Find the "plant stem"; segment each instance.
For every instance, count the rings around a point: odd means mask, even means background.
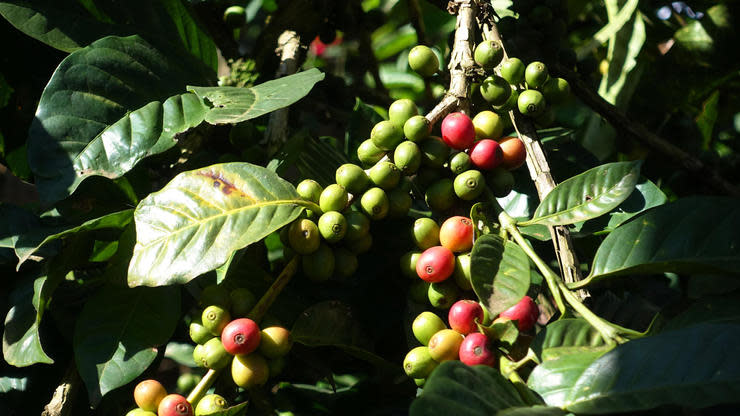
[[[512,382],[522,398],[529,404],[539,404],[541,402],[527,386],[525,381],[521,377],[516,370],[521,366],[521,362],[513,362],[502,356],[499,361],[499,365],[502,375],[507,378]],[[529,361],[529,353],[525,360]]]
[[[319,205],[311,201],[303,200],[297,200],[296,199],[295,204],[306,208],[316,213],[321,213],[322,211]]]
[[[200,399],[205,395],[206,391],[210,388],[217,378],[220,373],[220,369],[218,370],[209,369],[208,371],[198,384],[196,385],[187,397],[187,401],[195,408]]]

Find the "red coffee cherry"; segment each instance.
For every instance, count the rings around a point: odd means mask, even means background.
[[[473,245],[473,225],[471,219],[463,216],[454,216],[447,219],[440,228],[439,235],[439,240],[441,245],[454,252],[463,252],[470,251]]]
[[[470,366],[477,365],[484,365],[494,367],[496,360],[495,351],[490,348],[490,339],[485,335],[476,331],[466,336],[460,345],[459,354],[459,360]]]
[[[505,137],[500,140],[499,143],[502,153],[502,159],[501,166],[509,170],[515,169],[523,165],[526,160],[526,149],[523,142],[518,137]]]
[[[146,411],[155,411],[158,407],[163,398],[167,396],[166,390],[159,381],[152,379],[146,379],[137,384],[134,391],[134,399],[137,405],[142,409]]]
[[[490,139],[485,139],[476,142],[470,151],[470,158],[473,165],[482,170],[490,170],[498,166],[503,161],[503,152],[498,142]]]
[[[469,148],[473,145],[475,138],[475,128],[471,119],[463,113],[455,112],[447,115],[442,121],[441,126],[442,140],[450,147],[459,150],[464,150]]]
[[[228,324],[224,328],[221,334],[221,341],[226,351],[233,355],[239,355],[248,354],[254,351],[259,347],[261,336],[259,327],[253,320],[246,318],[241,318],[232,321]]]
[[[500,314],[499,317],[518,321],[518,327],[520,331],[527,331],[533,327],[539,315],[539,310],[537,304],[533,301],[531,297],[525,295],[517,304],[511,307]]]
[[[440,282],[445,280],[451,276],[454,270],[455,258],[454,254],[447,248],[440,246],[435,246],[427,249],[420,255],[416,265],[416,271],[418,276],[423,280],[432,283]]]
[[[178,394],[170,394],[163,398],[158,407],[157,414],[159,416],[193,416],[194,412],[191,404],[187,400],[186,398]]]
[[[477,331],[476,318],[479,323],[482,323],[484,314],[481,306],[478,302],[471,300],[459,300],[453,304],[448,313],[448,321],[452,329],[464,335]]]

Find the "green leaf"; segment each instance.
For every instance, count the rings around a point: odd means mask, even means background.
[[[314,179],[324,187],[336,182],[336,170],[343,164],[349,162],[345,154],[339,151],[325,140],[317,139],[307,135],[303,141],[303,146],[296,162],[297,167],[304,177]]]
[[[557,407],[539,406],[532,406],[530,407],[513,407],[496,412],[495,416],[562,416],[568,413]]]
[[[25,391],[27,387],[28,383],[28,377],[24,377],[20,378],[16,377],[8,377],[4,376],[0,378],[0,393],[7,393],[13,391]]]
[[[635,340],[619,346],[593,362],[574,383],[563,403],[566,409],[575,413],[604,413],[631,412],[649,409],[668,404],[697,408],[736,401],[740,391],[740,356],[732,349],[740,344],[740,325],[722,324],[701,324],[680,330],[665,332],[655,336]]]
[[[719,108],[719,103],[720,95],[719,90],[716,90],[704,101],[702,111],[696,118],[696,123],[700,133],[701,131],[703,148],[707,150],[712,140],[712,134],[718,118]]]
[[[209,414],[209,416],[235,416],[243,414],[246,410],[247,405],[248,406],[249,402],[244,402],[230,407],[221,411],[217,411]]]
[[[3,355],[6,362],[11,365],[18,367],[23,367],[38,363],[53,364],[54,360],[47,355],[42,346],[39,333],[39,326],[42,312],[41,299],[43,290],[47,280],[47,276],[41,276],[25,284],[11,294],[11,307],[5,319],[5,328],[3,334]]]
[[[598,217],[612,210],[625,200],[635,188],[638,179],[641,162],[619,162],[606,164],[589,170],[581,174],[564,181],[547,194],[535,211],[532,219],[518,224],[524,226],[533,224],[556,225],[566,225]]]
[[[189,343],[169,342],[166,347],[164,355],[167,358],[171,359],[181,365],[193,368],[198,367],[193,358],[193,351],[195,346]]]
[[[700,323],[740,323],[740,297],[737,293],[723,296],[713,296],[700,299],[692,304],[684,311],[669,321],[661,330],[666,331],[688,327]]]
[[[646,274],[662,272],[689,272],[726,271],[734,274],[740,270],[740,236],[736,230],[740,230],[740,211],[738,199],[717,197],[693,197],[681,199],[673,203],[651,209],[633,218],[610,233],[601,244],[596,252],[588,282],[597,281],[609,276],[627,274]]]
[[[79,373],[86,385],[91,404],[95,406],[106,393],[130,382],[141,374],[156,358],[159,346],[167,342],[173,333],[180,315],[180,294],[179,287],[154,288],[128,288],[108,287],[89,299],[83,308],[76,323],[74,335],[74,349],[76,362]]]
[[[372,47],[375,57],[379,61],[383,61],[396,55],[403,51],[412,47],[418,43],[416,30],[409,24],[399,27],[392,31],[388,32],[372,41]]]
[[[205,117],[206,121],[212,124],[234,124],[257,117],[290,105],[307,95],[316,83],[324,79],[324,74],[315,67],[309,70],[263,83],[250,88],[224,87],[199,87],[191,86],[187,88],[211,106]]]
[[[29,211],[12,204],[2,204],[0,207],[0,217],[4,219],[0,224],[0,247],[5,248],[15,248],[19,236],[31,230],[40,226],[40,220],[36,215]]]
[[[606,352],[602,350],[593,350],[584,352],[564,355],[554,359],[546,361],[534,368],[527,381],[527,386],[539,394],[549,406],[563,407],[567,396],[570,392],[573,385],[590,365]]]
[[[485,366],[468,366],[458,361],[447,361],[440,364],[428,379],[421,394],[412,402],[409,413],[412,416],[441,415],[446,414],[460,416],[485,416],[496,415],[498,411],[528,405],[520,396],[513,384],[503,377],[499,371],[493,368]]]
[[[137,36],[123,38],[107,37],[73,53],[62,61],[43,92],[35,118],[30,128],[28,146],[29,161],[41,196],[45,201],[55,202],[71,194],[84,178],[94,175],[116,178],[128,171],[144,157],[167,150],[176,144],[177,135],[202,122],[207,107],[191,94],[183,94],[185,85],[195,82],[208,83],[210,76],[200,63],[185,55],[179,55],[148,42]]]
[[[510,241],[504,242],[502,238],[496,235],[488,234],[477,239],[471,253],[471,277],[473,288],[478,298],[486,304],[491,315],[495,316],[519,302],[526,294],[529,288],[530,282],[529,260],[526,254],[517,244]]]
[[[667,203],[667,196],[652,181],[643,178],[639,183],[637,183],[635,189],[626,200],[621,203],[616,209],[609,214],[609,221],[605,229],[612,230],[636,215],[649,209]]]
[[[379,114],[376,107],[364,103],[361,99],[356,97],[354,106],[348,120],[345,132],[345,153],[351,157],[353,162],[359,164],[359,160],[356,155],[357,149],[362,142],[369,138],[370,132],[376,123],[384,120],[383,115]]]
[[[137,240],[129,267],[128,280],[130,286],[157,286],[186,283],[199,275],[217,268],[225,263],[233,252],[261,239],[297,218],[306,202],[301,199],[293,186],[265,168],[247,163],[226,163],[212,166],[179,174],[161,190],[150,195],[141,201],[134,212]]]
[[[588,322],[582,319],[561,319],[547,325],[545,328],[538,333],[531,345],[532,350],[544,361],[546,361],[557,358],[563,355],[583,353],[598,350],[606,350],[611,348],[604,340],[598,331],[593,328]]]

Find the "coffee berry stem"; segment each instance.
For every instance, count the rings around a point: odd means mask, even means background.
[[[221,369],[215,370],[210,368],[207,373],[203,376],[199,383],[194,387],[187,397],[187,401],[195,408],[197,404],[202,398],[215,381],[220,373]]]
[[[507,378],[512,382],[524,401],[531,404],[536,404],[542,402],[527,386],[526,382],[521,377],[516,370],[522,365],[518,363],[529,361],[529,354],[534,354],[530,348],[530,351],[524,359],[518,362],[513,362],[502,355],[499,361],[499,365],[502,375]]]

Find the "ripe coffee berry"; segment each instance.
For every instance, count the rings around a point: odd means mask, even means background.
[[[499,317],[518,321],[518,327],[520,331],[527,331],[533,327],[539,315],[539,311],[538,307],[531,297],[525,295],[517,304],[511,307],[500,314]]]
[[[470,157],[473,165],[482,170],[489,170],[498,166],[503,161],[503,154],[498,142],[488,139],[477,141],[470,151]]]
[[[495,366],[496,357],[495,353],[490,347],[490,341],[486,335],[478,332],[474,332],[467,335],[460,345],[459,354],[460,361],[470,366],[478,365]]]
[[[221,334],[221,341],[226,351],[233,355],[248,354],[254,351],[259,347],[261,336],[259,327],[254,321],[248,318],[240,318],[232,321],[225,326]]]
[[[450,329],[443,329],[433,335],[429,341],[428,346],[430,355],[435,361],[440,362],[451,360],[457,360],[460,347],[464,337],[459,333]]]
[[[441,126],[442,139],[451,148],[459,150],[463,150],[472,146],[475,139],[475,128],[471,119],[463,113],[455,112],[447,115],[442,121]]]
[[[502,153],[502,159],[501,166],[509,170],[515,169],[523,165],[526,160],[526,149],[522,140],[516,137],[505,137],[499,141]]]
[[[416,267],[417,274],[421,279],[431,283],[444,281],[451,276],[454,270],[455,256],[449,249],[441,246],[435,246],[427,249],[422,253],[417,262]]]
[[[194,413],[191,404],[182,395],[176,394],[170,394],[163,398],[158,407],[157,414],[159,416],[193,416]]]
[[[483,312],[482,308],[478,302],[471,300],[459,300],[452,305],[448,313],[448,321],[452,329],[464,335],[469,334],[477,330],[476,321],[482,324],[483,318]]]
[[[446,248],[453,252],[465,252],[470,250],[473,245],[473,224],[471,219],[463,216],[454,216],[447,219],[440,228],[439,235],[440,244]]]

